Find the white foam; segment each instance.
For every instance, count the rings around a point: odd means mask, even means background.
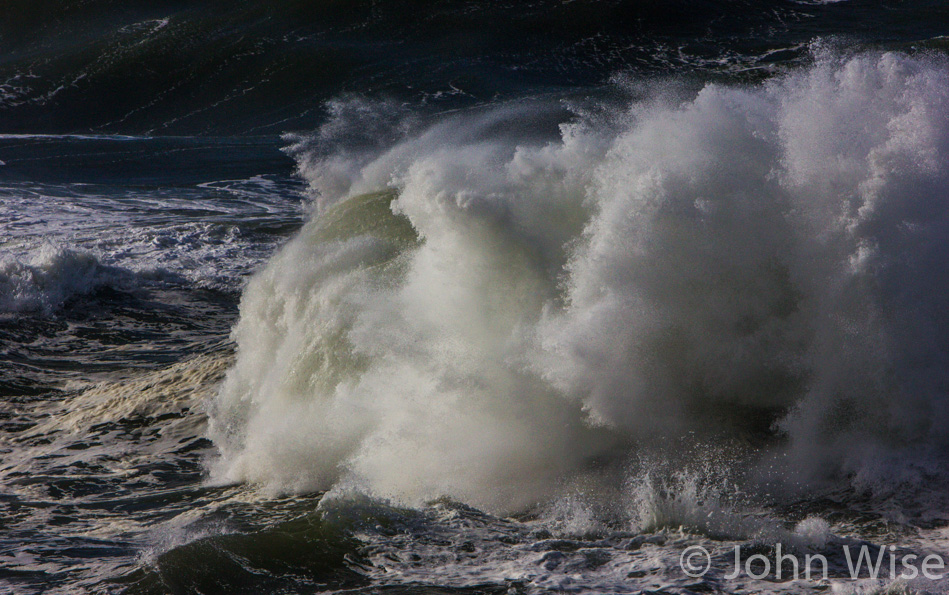
[[[103,266],[95,256],[91,254],[45,244],[24,261],[9,256],[0,261],[0,313],[14,313],[28,311],[52,312],[71,297],[88,293],[104,285],[121,284],[128,279],[128,272],[112,267]]]
[[[399,191],[392,211],[410,221],[422,243],[402,248],[398,266],[389,266],[393,246],[368,236],[326,241],[318,216],[253,279],[244,295],[237,329],[238,357],[217,400],[212,432],[223,453],[216,476],[261,483],[280,489],[326,489],[340,481],[355,482],[374,494],[412,503],[445,494],[492,510],[509,510],[562,495],[595,458],[670,435],[725,432],[747,423],[748,411],[790,411],[779,426],[790,442],[780,472],[800,480],[870,469],[879,452],[945,441],[949,275],[944,257],[949,244],[949,169],[949,69],[943,61],[891,53],[839,58],[818,55],[813,66],[754,87],[708,85],[692,97],[658,87],[654,98],[610,115],[611,125],[580,117],[562,123],[560,138],[545,137],[524,123],[554,116],[561,107],[541,102],[449,116],[380,151],[305,154],[302,167],[324,210],[354,195],[394,187]]]
[[[268,225],[293,225],[300,219],[300,202],[288,198],[290,191],[269,177],[256,176],[243,180],[224,180],[206,183],[196,188],[124,191],[85,184],[40,184],[11,182],[0,186],[0,311],[53,311],[71,295],[85,294],[100,286],[115,283],[126,289],[141,281],[164,280],[189,283],[202,288],[239,290],[245,277],[270,254],[282,238],[265,230]],[[57,266],[80,256],[86,265]],[[264,233],[255,233],[257,223],[264,225]],[[99,263],[90,269],[92,259]]]

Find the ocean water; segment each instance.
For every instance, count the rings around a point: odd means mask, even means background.
[[[426,594],[667,593],[949,593],[949,8],[944,2],[883,0],[416,2],[16,2],[0,7],[0,593],[385,593]]]

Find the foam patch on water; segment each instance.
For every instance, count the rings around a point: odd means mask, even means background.
[[[0,259],[0,309],[10,312],[41,311],[49,314],[74,295],[82,295],[109,284],[126,290],[140,282],[158,281],[213,290],[238,291],[251,271],[272,252],[285,235],[298,226],[302,208],[297,187],[281,179],[265,176],[253,176],[246,179],[218,180],[191,187],[144,191],[134,188],[115,188],[86,184],[46,184],[9,182],[0,184],[0,227],[5,233],[0,240],[4,253]]]

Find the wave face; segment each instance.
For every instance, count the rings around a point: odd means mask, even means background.
[[[842,58],[818,50],[813,66],[751,86],[708,84],[697,91],[672,83],[615,88],[633,99],[577,102],[514,102],[432,119],[410,114],[392,124],[392,144],[345,151],[327,140],[354,137],[389,106],[354,100],[320,131],[295,145],[301,169],[319,198],[316,214],[246,287],[236,328],[237,356],[213,407],[210,432],[223,453],[214,470],[218,479],[256,482],[276,490],[353,489],[411,504],[444,495],[492,510],[514,510],[586,485],[665,439],[689,436],[705,444],[751,444],[765,470],[776,455],[789,483],[846,477],[862,482],[902,482],[946,438],[949,314],[949,206],[944,193],[949,184],[949,66],[944,59],[871,52]],[[899,454],[901,473],[881,472]]]
[[[948,16],[945,3],[936,0],[815,2],[788,0],[561,1],[535,0],[531,2],[454,0],[438,2],[272,0],[132,2],[51,0],[41,6],[22,3],[5,8],[0,37],[0,130],[6,133],[106,132],[166,135],[272,133],[313,128],[324,120],[322,103],[347,92],[455,108],[545,91],[605,84],[615,72],[657,73],[688,72],[693,76],[762,77],[807,58],[806,44],[816,36],[845,36],[864,44],[943,44]]]

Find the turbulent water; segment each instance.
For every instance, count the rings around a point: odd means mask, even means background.
[[[77,2],[9,2],[0,19],[0,591],[16,593],[568,593],[949,592],[949,475],[949,55],[949,8],[927,1],[528,2]]]

